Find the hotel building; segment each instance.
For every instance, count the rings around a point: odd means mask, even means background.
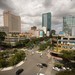
[[[9,33],[20,33],[21,31],[21,21],[20,16],[17,16],[8,11],[6,13],[5,10],[3,14],[4,22],[4,26],[7,27],[8,27],[9,31]]]

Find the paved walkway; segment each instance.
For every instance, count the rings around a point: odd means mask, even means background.
[[[52,71],[54,70],[52,69],[54,64],[54,62],[53,57],[49,55],[50,63],[49,61],[48,67],[45,73],[45,75],[55,75]]]
[[[53,64],[49,64],[47,69],[45,73],[45,75],[53,75],[52,72],[52,70]]]

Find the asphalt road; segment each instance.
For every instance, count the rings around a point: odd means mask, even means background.
[[[38,62],[39,63],[47,63],[47,65],[50,61],[47,56],[45,52],[44,51],[42,57],[40,57],[40,54],[34,53],[33,56],[31,51],[27,51],[26,54],[27,52],[27,61],[26,59],[23,65],[22,63],[22,65],[18,67],[14,67],[14,69],[7,71],[0,71],[0,75],[16,75],[16,71],[21,68],[25,69],[24,70],[20,75],[37,75],[38,72],[45,73],[47,69],[48,68],[42,68],[40,71],[40,68],[36,66]]]

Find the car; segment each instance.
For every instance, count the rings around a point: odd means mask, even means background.
[[[55,67],[54,65],[53,70],[59,71],[63,71],[67,70],[71,71],[72,69],[68,67]]]
[[[16,75],[18,75],[24,71],[24,69],[20,68],[22,69],[18,69],[16,72]]]
[[[45,63],[38,63],[37,66],[41,67],[39,68],[47,67],[49,66]]]
[[[37,73],[37,75],[46,75],[42,73],[41,73]]]
[[[45,63],[41,63],[43,67],[47,67],[49,66]]]
[[[66,68],[64,67],[61,68],[64,70],[66,70]]]
[[[67,67],[66,69],[70,71],[73,70],[71,68]]]
[[[53,70],[59,71],[61,70],[57,67],[53,67]]]
[[[41,68],[43,68],[43,65],[40,63],[38,63],[37,66]]]

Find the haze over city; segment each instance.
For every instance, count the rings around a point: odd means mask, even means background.
[[[41,28],[42,24],[41,25],[42,21],[42,17],[41,19],[43,13],[51,12],[51,17],[52,15],[51,19],[52,17],[52,29],[56,29],[57,28],[56,32],[57,30],[57,32],[61,30],[62,30],[62,25],[63,21],[62,17],[66,15],[75,15],[75,10],[74,6],[75,8],[74,4],[75,6],[75,1],[73,0],[0,0],[0,26],[3,26],[2,19],[3,21],[2,17],[3,13],[4,10],[8,10],[17,15],[21,16],[21,26],[22,32],[29,30],[31,26],[38,26],[36,27]]]

